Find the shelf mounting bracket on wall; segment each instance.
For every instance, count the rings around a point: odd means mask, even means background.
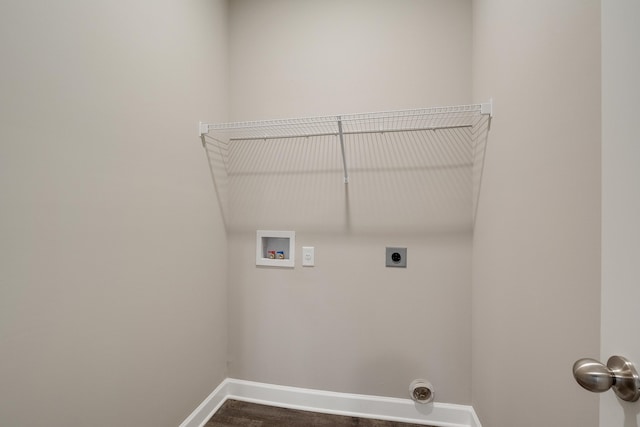
[[[487,103],[481,103],[481,111],[480,111],[482,115],[488,115],[493,118],[493,102],[491,98]]]
[[[198,131],[199,129],[199,136],[203,137],[205,135],[209,132],[209,125],[205,123],[201,122],[199,122]]]
[[[480,111],[482,115],[487,115],[489,116],[487,124],[487,129],[490,130],[491,125],[491,121],[493,117],[493,100],[491,99],[486,103],[481,103],[481,111]]]

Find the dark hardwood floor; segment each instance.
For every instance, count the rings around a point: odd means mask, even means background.
[[[281,408],[232,400],[227,400],[222,406],[205,425],[205,427],[229,427],[234,426],[257,427],[304,427],[315,426],[338,427],[415,427],[419,425],[398,422],[325,414]],[[423,425],[420,427],[429,427]]]

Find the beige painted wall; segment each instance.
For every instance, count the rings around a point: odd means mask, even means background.
[[[394,224],[391,213],[384,221],[375,221],[379,209],[361,216],[372,196],[382,210],[404,206],[405,198],[418,210],[430,201],[422,196],[419,181],[393,191],[380,191],[385,177],[380,171],[353,177],[347,194],[339,169],[333,181],[326,181],[322,165],[307,161],[307,174],[286,175],[273,171],[285,196],[295,195],[293,206],[265,197],[268,190],[249,183],[235,193],[252,194],[252,203],[262,197],[258,220],[243,222],[244,210],[232,212],[233,229],[229,236],[229,323],[230,377],[337,391],[407,397],[410,381],[424,376],[434,383],[438,401],[470,404],[470,325],[471,235],[468,226],[445,227],[427,219],[418,227]],[[231,1],[230,5],[230,114],[233,121],[462,104],[469,102],[471,93],[471,3],[467,1]],[[256,268],[255,264],[255,229],[295,229],[298,260],[301,246],[316,247],[316,267],[287,269]],[[384,246],[407,246],[409,267],[405,270],[384,268]],[[319,162],[335,159],[336,152],[306,153]],[[287,159],[306,159],[305,153],[287,154]],[[350,152],[354,155],[373,156],[372,152]],[[299,214],[281,213],[286,206]],[[283,216],[292,217],[290,223],[282,223]],[[387,162],[400,153],[390,153]]]
[[[473,4],[473,91],[476,100],[492,96],[496,106],[488,147],[482,191],[474,238],[473,263],[473,404],[484,425],[495,427],[554,425],[559,426],[597,426],[597,395],[586,392],[577,386],[571,375],[572,362],[581,357],[599,357],[600,265],[600,2],[582,0],[533,2],[523,1],[475,0]]]
[[[196,131],[197,120],[226,119],[226,1],[76,1],[55,2],[39,1],[3,1],[0,5],[0,359],[0,426],[176,426],[226,377],[226,239],[201,146]]]
[[[470,33],[471,13],[469,0],[405,0],[395,1],[377,0],[327,1],[303,0],[243,0],[230,2],[230,120],[254,120],[427,107],[468,103],[471,87],[470,74],[471,56]]]
[[[316,266],[302,268],[299,263],[293,270],[255,267],[255,233],[230,234],[230,331],[230,377],[318,389],[408,398],[408,386],[414,378],[426,377],[436,386],[437,400],[444,402],[470,403],[470,289],[471,239],[469,233],[420,235],[392,234],[355,235],[323,234],[296,232],[296,246],[314,246],[316,250]],[[408,248],[408,269],[384,268],[384,245],[402,245]],[[302,257],[299,248],[295,257]]]

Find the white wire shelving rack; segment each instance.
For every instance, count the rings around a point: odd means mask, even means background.
[[[243,141],[331,136],[339,137],[341,148],[345,185],[349,182],[347,159],[345,158],[344,137],[350,135],[378,133],[403,132],[445,129],[472,128],[477,122],[477,118],[482,115],[492,116],[492,101],[488,103],[454,106],[353,114],[313,117],[211,124],[199,123],[199,130],[203,145],[207,143],[205,134],[222,143],[228,143],[239,140]]]
[[[463,160],[458,159],[458,164],[470,165],[474,176],[473,214],[474,220],[484,160],[484,149],[493,111],[493,105],[491,101],[485,103],[456,106],[436,107],[405,110],[348,114],[314,117],[209,124],[199,122],[199,133],[203,146],[206,150],[216,191],[221,205],[226,201],[220,199],[220,189],[216,182],[215,169],[220,167],[229,172],[230,152],[240,155],[241,149],[233,151],[234,144],[265,144],[269,141],[278,141],[285,145],[287,140],[294,144],[304,144],[305,140],[313,141],[332,139],[338,144],[344,183],[349,185],[351,165],[363,163],[357,157],[367,155],[348,150],[347,144],[367,138],[372,140],[383,135],[386,141],[391,141],[391,145],[402,138],[416,140],[432,138],[423,135],[449,135],[443,137],[443,146],[450,142],[453,146],[459,138],[475,140],[469,142],[471,155]],[[221,154],[214,159],[209,155],[215,151]],[[269,158],[265,154],[263,161],[268,162]],[[444,158],[445,153],[436,155]],[[235,169],[231,166],[231,175]]]

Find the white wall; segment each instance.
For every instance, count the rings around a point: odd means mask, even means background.
[[[574,361],[582,357],[597,357],[599,352],[600,258],[600,4],[597,0],[537,1],[476,0],[473,4],[473,89],[475,101],[493,97],[496,109],[488,144],[482,190],[474,237],[473,260],[473,405],[485,426],[498,427],[551,425],[556,426],[597,426],[597,395],[585,392],[572,380],[571,369]]]
[[[283,175],[284,196],[296,194],[296,246],[316,246],[316,267],[285,270],[255,267],[255,229],[288,228],[279,218],[283,203],[269,199],[260,204],[259,220],[249,226],[236,226],[229,236],[230,376],[237,378],[338,391],[406,397],[411,380],[426,376],[436,387],[437,401],[470,404],[470,322],[471,236],[469,228],[445,229],[427,223],[418,228],[394,224],[392,215],[386,218],[383,229],[364,227],[362,215],[366,200],[357,198],[356,188],[378,200],[383,210],[394,206],[394,200],[382,198],[376,187],[381,175],[372,174],[370,182],[353,177],[347,193],[339,170],[333,183],[325,185],[324,174],[311,171],[306,174]],[[469,1],[259,1],[230,2],[230,113],[233,121],[462,104],[470,102],[471,12]],[[384,268],[384,246],[407,246],[409,267],[405,270]],[[394,194],[412,197],[418,205],[426,203],[416,191],[400,189]],[[265,192],[250,184],[242,188],[265,200]],[[304,211],[312,205],[325,213],[321,216]],[[288,154],[287,159],[304,158],[302,154]],[[309,183],[308,188],[299,181],[306,176]],[[233,212],[234,220],[247,212]]]
[[[640,86],[636,80],[640,72],[640,57],[637,46],[640,39],[640,28],[637,24],[637,18],[640,14],[640,3],[626,0],[602,0],[602,266],[602,335],[600,360],[605,363],[611,355],[621,355],[627,357],[634,363],[640,363],[640,346],[637,336],[637,325],[640,320],[637,307],[639,297],[637,266],[640,259],[640,228],[637,221],[640,216],[640,170],[637,165],[640,154],[636,125],[640,102]],[[600,410],[600,426],[637,426],[640,421],[638,403],[625,402],[617,398],[613,392],[602,394]]]
[[[198,1],[75,1],[56,2],[36,1],[3,1],[0,5],[0,265],[0,426],[174,426],[179,424],[226,375],[226,241],[205,158],[196,131],[197,120],[226,120],[226,2]]]

